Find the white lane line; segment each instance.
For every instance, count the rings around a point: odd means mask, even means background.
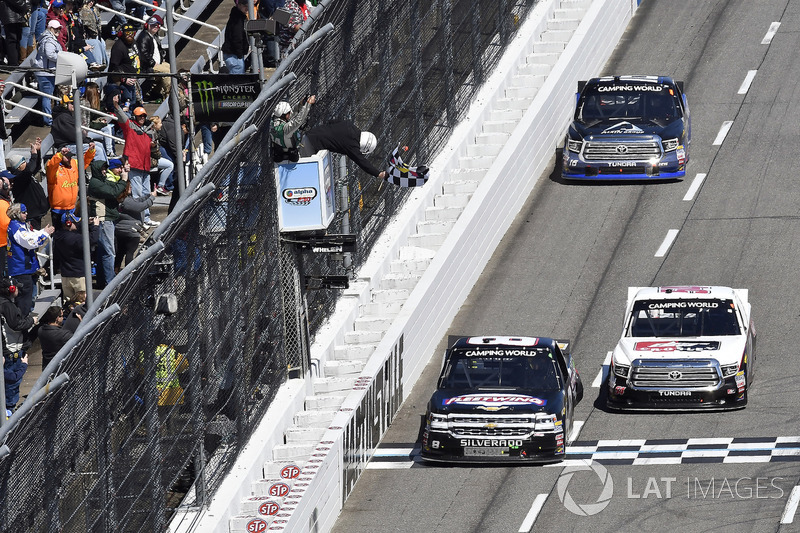
[[[791,492],[780,521],[781,524],[788,524],[793,523],[794,518],[798,505],[800,502],[800,486],[794,486]]]
[[[366,469],[384,470],[397,469],[409,469],[415,464],[414,461],[402,462],[375,462],[371,461],[367,464]]]
[[[599,388],[606,378],[608,373],[611,360],[612,352],[608,351],[600,370],[598,374],[592,383],[592,388]]]
[[[743,82],[738,91],[738,94],[745,94],[747,93],[752,82],[758,70],[749,70]]]
[[[419,452],[420,448],[416,447],[414,448],[379,448],[374,451],[374,457],[406,457]]]
[[[533,525],[547,498],[547,494],[538,494],[534,500],[532,506],[519,529],[517,533],[528,533],[532,529]]]
[[[583,421],[573,421],[573,425],[567,442],[571,443],[575,441],[579,435],[582,428],[585,422]]]
[[[774,36],[777,32],[781,24],[780,22],[772,22],[767,32],[761,42],[761,44],[770,44]]]
[[[655,253],[655,257],[663,257],[668,251],[679,232],[679,230],[675,229],[670,229],[661,245]]]
[[[724,121],[712,145],[717,146],[721,145],[728,133],[732,126],[733,121]]]
[[[706,173],[698,173],[692,183],[690,187],[686,193],[683,199],[685,201],[691,201],[699,189],[707,175]]]

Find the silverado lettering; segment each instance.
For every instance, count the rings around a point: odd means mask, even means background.
[[[522,446],[524,441],[519,439],[460,439],[460,447],[517,447]]]

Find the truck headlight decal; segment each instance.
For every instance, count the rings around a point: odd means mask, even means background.
[[[679,141],[678,137],[673,139],[668,139],[662,141],[663,150],[666,152],[673,151],[677,149],[679,145]]]
[[[570,152],[579,153],[581,152],[583,141],[579,140],[575,140],[569,139],[567,141],[567,147]]]

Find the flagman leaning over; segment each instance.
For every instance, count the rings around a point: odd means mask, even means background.
[[[366,156],[373,152],[377,145],[377,140],[374,134],[368,131],[361,131],[352,121],[341,121],[319,126],[306,131],[299,146],[301,156],[306,157],[313,155],[318,151],[324,149],[347,156],[368,174],[381,179],[386,179],[387,175],[386,171],[380,171],[370,163]]]
[[[316,95],[311,95],[306,99],[297,112],[293,112],[290,103],[283,101],[278,102],[274,110],[270,128],[270,135],[272,143],[273,158],[276,163],[288,161],[295,162],[299,160],[298,147],[300,143],[301,135],[300,129],[307,119],[311,107],[316,101]]]

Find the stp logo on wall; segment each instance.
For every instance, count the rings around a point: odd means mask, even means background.
[[[284,497],[290,493],[290,487],[285,483],[275,483],[269,487],[268,492],[270,496],[275,497]]]
[[[247,523],[246,529],[248,533],[260,533],[266,531],[268,526],[267,522],[261,519],[253,519]]]
[[[266,501],[259,506],[258,511],[259,515],[269,516],[273,516],[277,514],[280,510],[280,506],[278,503],[271,501]]]
[[[281,468],[280,473],[280,477],[283,479],[293,479],[297,478],[300,474],[301,470],[299,466],[295,464],[291,464],[293,465],[288,465]]]

